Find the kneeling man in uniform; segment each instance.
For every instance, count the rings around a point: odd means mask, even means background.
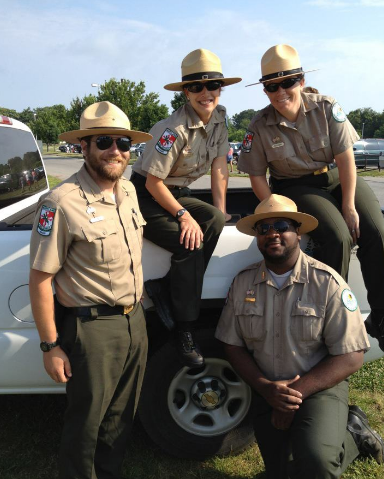
[[[343,279],[333,269],[300,251],[300,235],[316,229],[318,222],[314,217],[298,212],[295,202],[283,196],[273,194],[259,204],[254,214],[239,221],[236,227],[243,233],[256,237],[258,246],[265,260],[249,266],[234,278],[215,336],[224,343],[227,357],[234,368],[255,392],[255,433],[269,479],[336,479],[359,454],[372,456],[379,462],[383,461],[384,443],[378,433],[370,428],[365,413],[357,406],[348,406],[348,377],[362,366],[364,352],[370,348],[364,325],[355,297]]]

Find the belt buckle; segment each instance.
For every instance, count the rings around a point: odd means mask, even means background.
[[[127,315],[128,314],[133,310],[134,306],[135,305],[129,305],[131,306],[126,306],[122,307],[124,308],[124,315]]]
[[[328,167],[326,166],[324,166],[324,167],[318,170],[317,170],[312,174],[317,175],[324,173],[328,171]]]

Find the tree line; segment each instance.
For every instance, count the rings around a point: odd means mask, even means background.
[[[155,123],[167,117],[170,113],[166,105],[160,103],[159,94],[154,92],[146,93],[144,81],[137,83],[125,79],[117,80],[113,78],[98,86],[98,95],[87,95],[82,98],[77,97],[72,100],[68,109],[62,104],[33,109],[28,107],[21,112],[0,107],[0,115],[9,116],[21,121],[29,126],[37,138],[43,141],[47,146],[57,143],[60,132],[78,129],[80,117],[85,108],[95,102],[102,101],[110,101],[123,110],[129,117],[132,129],[148,132]],[[351,111],[347,116],[350,121],[360,136],[366,138],[384,138],[384,112],[377,112],[370,108],[361,108]],[[246,109],[232,116],[228,122],[229,142],[241,142],[251,120],[258,111],[251,109]],[[176,92],[171,102],[173,112],[187,102],[183,93]]]

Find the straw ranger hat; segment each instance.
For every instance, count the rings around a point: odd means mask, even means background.
[[[240,82],[243,79],[238,77],[225,78],[222,72],[221,62],[218,56],[206,49],[197,49],[188,54],[183,60],[181,66],[181,70],[182,82],[171,83],[164,86],[165,90],[176,91],[183,91],[183,86],[188,83],[195,82],[205,82],[211,80],[219,80],[223,82],[223,86],[226,86]]]
[[[253,83],[245,86],[255,85],[276,79],[286,78],[312,72],[316,70],[303,71],[298,53],[296,49],[289,45],[284,44],[280,44],[272,47],[266,51],[261,60],[261,68],[262,76],[257,83]]]
[[[126,114],[119,108],[115,105],[107,101],[101,101],[93,104],[86,108],[82,114],[80,120],[80,129],[66,132],[59,135],[59,139],[72,143],[78,142],[81,138],[92,135],[100,135],[107,134],[114,135],[119,134],[129,136],[134,144],[151,140],[153,136],[144,132],[131,130],[130,122]]]
[[[256,232],[252,229],[258,221],[268,218],[286,218],[291,219],[302,225],[299,228],[299,234],[307,233],[315,229],[318,225],[318,220],[312,216],[304,213],[298,212],[295,202],[288,198],[282,195],[272,194],[271,196],[261,202],[256,208],[254,214],[242,219],[237,222],[236,226],[239,231],[247,235],[256,236]]]

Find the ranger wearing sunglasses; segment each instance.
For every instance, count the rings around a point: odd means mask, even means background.
[[[184,92],[188,101],[168,118],[157,123],[150,131],[154,139],[147,143],[143,154],[134,165],[131,180],[136,188],[142,213],[147,223],[144,229],[144,237],[173,253],[169,275],[162,279],[150,280],[145,283],[146,291],[152,299],[159,315],[165,325],[171,330],[175,321],[177,325],[177,346],[184,363],[190,367],[200,367],[203,363],[203,357],[194,340],[192,333],[193,323],[199,316],[203,276],[225,222],[231,217],[226,214],[226,193],[228,181],[228,171],[226,157],[229,148],[225,108],[218,104],[222,87],[240,82],[242,78],[227,78],[223,76],[220,59],[216,55],[206,49],[199,49],[188,54],[181,63],[182,81],[166,85],[165,90]],[[189,187],[191,183],[207,173],[210,168],[213,206],[192,197]]]
[[[315,243],[314,257],[334,268],[343,278],[347,279],[352,245],[360,246],[357,251],[372,313],[365,323],[369,333],[379,340],[380,347],[384,351],[384,308],[382,302],[384,294],[384,220],[376,197],[363,178],[357,177],[352,146],[359,137],[338,103],[331,97],[303,92],[304,74],[297,51],[289,45],[276,45],[265,53],[261,61],[262,78],[260,80],[271,103],[254,117],[245,136],[238,168],[249,174],[253,190],[261,201],[272,193],[280,193],[294,200],[301,211],[314,215],[319,220],[320,226],[310,234]],[[270,173],[270,186],[266,179],[267,168]]]
[[[40,337],[46,371],[55,382],[66,383],[68,406],[65,414],[59,460],[59,479],[87,478],[110,479],[121,477],[120,470],[140,391],[146,363],[147,343],[145,320],[140,301],[143,289],[143,278],[141,262],[143,219],[140,213],[134,186],[122,176],[128,163],[131,141],[142,142],[153,138],[149,134],[131,130],[129,120],[125,113],[109,102],[100,102],[87,107],[80,118],[80,129],[60,134],[60,139],[73,143],[80,141],[85,162],[82,168],[40,200],[31,238],[31,260],[30,291],[33,314]],[[52,291],[53,282],[56,294],[56,308]]]
[[[319,224],[314,217],[297,211],[297,205],[287,197],[273,194],[258,205],[254,214],[239,221],[236,226],[240,232],[257,238],[257,244],[265,260],[250,266],[238,274],[233,282],[216,331],[216,337],[224,343],[227,356],[233,367],[255,392],[254,419],[256,437],[265,465],[268,479],[337,479],[359,454],[373,456],[379,463],[383,462],[384,443],[379,434],[370,428],[364,412],[356,406],[348,406],[348,377],[362,366],[364,352],[370,348],[362,317],[355,297],[343,279],[330,267],[304,254],[300,249],[301,234],[313,231]]]

